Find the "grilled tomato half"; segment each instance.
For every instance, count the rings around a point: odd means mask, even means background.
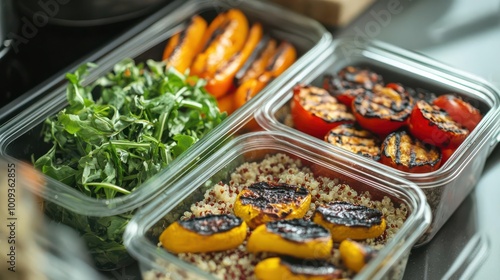
[[[337,126],[344,123],[353,123],[355,120],[354,116],[348,111],[348,107],[343,104],[338,102],[336,98],[332,96],[324,89],[312,86],[298,85],[294,87],[294,95],[291,106],[291,113],[295,128],[305,133],[321,139],[323,139],[327,132]]]
[[[380,159],[380,141],[377,136],[366,130],[354,124],[342,124],[331,130],[325,135],[325,141],[341,148],[348,150],[352,152],[377,161]]]
[[[352,66],[348,66],[339,71],[337,75],[326,75],[323,80],[323,88],[327,90],[330,94],[338,99],[338,101],[350,107],[353,101],[358,94],[364,92],[366,89],[371,90],[376,85],[383,85],[383,80],[382,76],[370,70],[363,68]]]
[[[448,94],[437,97],[433,102],[433,104],[446,111],[454,121],[460,124],[466,128],[471,132],[478,124],[482,118],[480,111],[469,103],[458,97],[451,94]]]
[[[375,86],[373,91],[366,91],[358,95],[352,103],[352,110],[357,121],[362,127],[375,133],[383,137],[405,125],[412,111],[413,104],[413,100],[408,92],[402,87],[391,86],[387,87]]]
[[[291,256],[306,259],[324,259],[330,257],[333,244],[329,231],[322,226],[302,219],[295,219],[291,220],[274,221],[258,226],[252,233],[248,241],[247,246],[248,251],[253,253],[262,252],[268,252]]]
[[[266,259],[258,263],[255,268],[255,274],[257,279],[262,280],[288,279],[303,280],[321,280],[342,279],[342,270],[337,268],[332,264],[326,261],[320,260],[306,260],[287,257],[275,257]]]
[[[419,100],[414,107],[409,122],[409,129],[411,134],[422,141],[443,148],[454,148],[459,146],[469,134],[469,130],[468,130],[457,123],[443,110],[422,100]]]
[[[440,167],[442,156],[440,150],[436,147],[425,143],[413,137],[404,130],[391,133],[387,136],[382,145],[381,162],[386,165],[402,171],[414,173],[421,173],[430,172],[436,170]]]
[[[236,216],[227,214],[219,215],[208,215],[201,217],[196,217],[188,220],[178,221],[173,223],[162,232],[159,239],[163,247],[167,250],[173,253],[196,253],[217,251],[221,251],[235,248],[242,244],[247,235],[247,227],[246,223]]]
[[[301,218],[306,214],[311,202],[311,195],[306,188],[282,183],[277,183],[257,182],[243,189],[238,195],[235,202],[234,209],[235,215],[242,218],[251,228],[255,228],[260,225],[270,221]]]
[[[313,217],[314,222],[327,228],[330,232],[334,242],[340,242],[346,239],[358,240],[378,237],[384,233],[386,226],[386,221],[382,214],[379,210],[360,205],[352,204],[348,202],[337,201],[322,205],[316,208]]]

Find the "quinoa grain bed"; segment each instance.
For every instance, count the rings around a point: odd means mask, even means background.
[[[202,200],[194,203],[190,207],[180,218],[182,220],[212,214],[233,214],[233,206],[239,192],[245,187],[257,182],[265,182],[284,183],[292,185],[302,186],[308,189],[312,195],[312,204],[304,219],[311,219],[316,207],[324,203],[334,201],[345,201],[377,209],[382,212],[387,222],[387,227],[383,235],[379,237],[362,241],[375,249],[381,249],[386,242],[392,238],[402,226],[408,214],[408,210],[405,204],[396,205],[385,195],[381,201],[372,200],[369,191],[359,192],[345,184],[341,184],[337,178],[316,177],[308,167],[303,166],[301,160],[296,160],[284,154],[267,155],[261,162],[250,162],[240,165],[230,176],[230,180],[227,184],[223,182],[219,182],[206,191]],[[267,253],[253,254],[246,252],[246,241],[236,249],[221,252],[201,253],[183,253],[176,255],[181,259],[196,266],[220,279],[255,279],[253,272],[255,265],[260,261],[273,255]],[[342,266],[338,249],[338,244],[333,248],[330,260],[336,266],[345,270],[343,277],[348,278],[353,277],[354,273]],[[148,280],[153,279],[171,279],[166,275],[154,273],[146,273],[144,278]]]

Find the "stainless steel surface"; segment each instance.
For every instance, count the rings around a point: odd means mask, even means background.
[[[38,16],[41,22],[43,13],[50,23],[58,25],[71,26],[93,26],[113,23],[137,17],[153,11],[162,5],[170,1],[168,0],[64,0],[50,1],[28,0],[18,0],[16,3],[22,12],[29,18],[33,18],[33,22],[36,22]]]
[[[378,2],[350,26],[341,32],[340,36],[357,36],[361,41],[366,36],[379,39],[409,49],[417,51],[460,69],[477,75],[500,88],[500,73],[498,69],[500,58],[498,51],[500,44],[499,1],[495,0],[466,1],[458,0],[433,1],[429,0],[412,1],[408,0],[383,0]],[[469,278],[476,279],[498,279],[500,272],[500,220],[497,216],[500,212],[498,175],[500,171],[500,146],[491,153],[481,177],[475,188],[431,242],[422,248],[413,249],[404,279],[439,279],[450,276],[447,271],[453,268],[453,263],[474,235],[484,236],[487,241],[486,246],[489,253],[484,261],[477,263],[477,269],[473,275],[469,275],[466,271],[452,275],[451,279]]]

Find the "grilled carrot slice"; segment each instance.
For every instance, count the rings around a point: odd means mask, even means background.
[[[196,57],[191,67],[191,73],[202,78],[210,78],[214,76],[216,72],[222,65],[243,48],[248,34],[248,20],[240,10],[232,9],[224,13],[219,14],[211,23],[205,35],[202,40],[202,44],[205,46],[201,52]]]
[[[381,137],[385,137],[390,133],[400,128],[406,124],[413,107],[413,100],[407,91],[401,91],[388,87],[375,86],[373,91],[366,91],[358,95],[354,100],[352,104],[352,109],[357,122],[364,128],[377,134]]]
[[[356,125],[352,124],[343,124],[334,128],[328,132],[325,136],[325,141],[334,145],[350,151],[368,158],[378,161],[380,158],[380,141],[375,135],[368,131],[363,129]]]
[[[269,252],[307,259],[324,259],[330,257],[333,244],[328,230],[321,226],[310,221],[299,219],[292,219],[294,220],[272,221],[257,227],[252,233],[247,244],[247,250],[252,253],[263,252]]]
[[[233,113],[237,108],[235,106],[234,95],[230,94],[231,95],[225,95],[217,99],[217,101],[218,107],[220,112],[226,112],[228,115]]]
[[[267,57],[267,47],[262,56],[255,63],[255,67],[252,66],[242,78],[236,82],[243,82],[237,89],[235,93],[236,95],[235,100],[237,109],[242,106],[259,92],[271,81],[287,69],[296,59],[296,52],[294,47],[287,42],[282,42],[270,57]],[[266,59],[268,59],[266,67],[262,68]],[[260,75],[260,71],[264,71]]]
[[[344,123],[353,123],[355,119],[344,104],[340,103],[324,89],[316,87],[310,86],[297,85],[294,89],[294,94],[291,106],[291,113],[295,128],[305,133],[321,139],[323,139],[328,131]]]
[[[216,70],[214,77],[209,79],[206,87],[207,91],[217,98],[222,96],[226,94],[231,87],[235,76],[238,71],[248,59],[251,55],[254,50],[261,39],[263,35],[262,25],[258,23],[252,24],[252,26],[245,44],[242,50],[237,53],[231,58],[220,68]]]
[[[261,40],[261,41],[255,51],[252,55],[242,67],[238,72],[235,77],[235,84],[238,86],[242,84],[246,81],[251,79],[255,79],[264,73],[275,53],[277,48],[277,41],[266,36]]]
[[[245,81],[242,85],[239,86],[234,94],[234,100],[236,109],[242,106],[252,98],[259,92],[264,88],[271,79],[269,73],[265,73],[267,74],[262,75],[257,78],[253,78]]]
[[[332,264],[326,261],[320,260],[306,260],[287,257],[280,257],[268,258],[258,263],[255,268],[255,274],[257,279],[262,280],[288,279],[303,280],[323,280],[342,279],[342,270],[337,268]]]
[[[442,156],[438,148],[429,144],[425,144],[421,141],[413,137],[403,130],[391,133],[387,136],[382,145],[381,159],[381,163],[392,167],[402,171],[414,173],[421,173],[430,172],[436,170],[440,167]]]
[[[317,207],[313,216],[313,221],[318,224],[323,226],[329,230],[334,242],[339,242],[349,238],[351,239],[358,240],[378,237],[385,231],[386,225],[385,219],[379,210],[349,203],[337,201],[337,202],[330,203]]]
[[[309,208],[311,201],[311,195],[308,190],[303,187],[294,186],[283,183],[275,184],[264,182],[258,182],[247,187],[242,190],[237,197],[234,207],[234,211],[235,215],[241,218],[252,228],[253,228],[270,221],[289,219],[302,218]]]
[[[202,37],[206,30],[207,24],[205,20],[199,16],[192,17],[191,22],[187,28],[182,32],[175,35],[171,38],[169,40],[163,54],[163,59],[168,67],[173,67],[182,73],[188,68],[189,68],[194,58],[200,49]]]
[[[469,130],[457,123],[443,110],[422,100],[418,101],[413,109],[409,122],[409,129],[411,134],[420,140],[433,145],[443,148],[456,148],[462,143],[469,134]]]
[[[196,217],[188,220],[175,222],[165,229],[160,236],[160,242],[164,248],[173,253],[185,253],[189,252],[194,253],[204,252],[221,251],[235,248],[242,244],[246,237],[247,233],[247,225],[239,218],[233,215],[220,214],[222,215],[209,215],[201,217]]]
[[[375,257],[378,251],[374,249],[367,245],[348,239],[341,242],[339,249],[342,261],[345,266],[349,269],[357,273],[372,259]]]
[[[272,77],[276,77],[283,73],[283,72],[295,62],[296,58],[296,51],[294,47],[290,43],[286,41],[282,41],[275,52],[273,56],[269,62],[266,69],[267,72],[271,72]]]
[[[323,86],[329,93],[337,98],[341,102],[347,106],[351,106],[352,102],[357,95],[367,90],[371,90],[374,86],[383,84],[383,80],[382,76],[370,70],[363,68],[352,66],[348,66],[339,71],[337,75],[325,75],[323,82]]]

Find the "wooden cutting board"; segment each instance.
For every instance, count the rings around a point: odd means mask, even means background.
[[[372,4],[376,0],[269,0],[295,11],[315,19],[328,26],[332,26],[339,27],[344,26],[353,20],[362,12]]]

